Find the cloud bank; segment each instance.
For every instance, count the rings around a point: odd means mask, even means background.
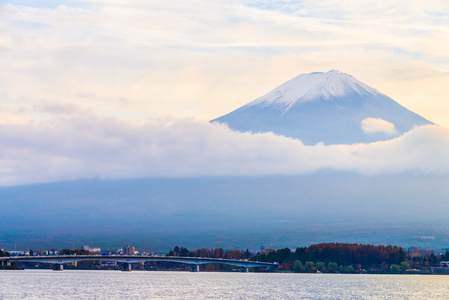
[[[241,175],[255,176],[281,174],[306,174],[322,170],[348,171],[366,175],[375,175],[411,171],[423,173],[449,173],[449,130],[438,126],[418,127],[400,137],[387,141],[369,144],[305,146],[298,140],[269,133],[257,134],[236,132],[223,125],[188,119],[179,120],[167,119],[155,119],[137,123],[110,117],[103,117],[90,114],[80,114],[75,116],[54,118],[51,122],[16,125],[0,125],[0,185],[15,185],[87,178],[119,179],[124,178],[202,176]]]

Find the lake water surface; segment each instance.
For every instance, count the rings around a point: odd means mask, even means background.
[[[228,273],[206,272],[192,273],[188,272],[138,271],[127,272],[115,271],[98,271],[66,270],[59,272],[48,270],[35,270],[15,271],[0,271],[0,299],[188,299],[449,299],[449,276],[439,275],[364,275],[322,274],[254,273]]]

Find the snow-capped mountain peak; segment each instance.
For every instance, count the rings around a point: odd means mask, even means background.
[[[247,107],[262,105],[263,106],[276,106],[284,112],[288,110],[294,103],[302,103],[310,101],[323,100],[329,100],[333,98],[354,94],[355,93],[360,95],[369,94],[375,94],[380,92],[357,80],[350,75],[341,72],[337,70],[332,70],[325,73],[321,72],[317,72],[306,74],[302,74],[286,82],[265,95],[245,105]]]
[[[300,139],[305,144],[314,144],[320,142],[327,144],[349,144],[363,142],[370,142],[391,139],[408,131],[415,126],[433,124],[427,120],[403,107],[392,99],[356,79],[350,75],[334,70],[325,73],[319,72],[307,74],[302,74],[288,81],[261,97],[245,105],[230,113],[211,121],[227,123],[229,127],[240,131],[263,132],[273,132],[277,134]]]

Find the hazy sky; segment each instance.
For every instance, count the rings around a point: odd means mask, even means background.
[[[0,7],[0,184],[16,184],[93,177],[121,177],[282,173],[287,174],[326,168],[354,170],[366,174],[409,170],[449,172],[447,162],[442,161],[448,148],[448,134],[445,128],[426,128],[394,141],[376,145],[304,147],[300,142],[272,135],[252,135],[235,133],[222,126],[212,126],[206,122],[233,110],[299,74],[334,69],[350,74],[433,122],[449,128],[449,2],[445,0],[411,1],[388,0],[366,1],[344,0],[302,1],[208,0],[158,1],[118,0],[41,1],[37,0],[0,0]],[[309,168],[306,152],[326,156]],[[370,165],[380,154],[389,156],[382,168]],[[400,165],[388,166],[390,155],[402,161]],[[285,156],[296,159],[296,163],[283,160]],[[227,138],[213,140],[218,133]],[[264,143],[273,144],[265,150]]]
[[[449,50],[449,2],[444,0],[414,1],[384,0],[369,1],[337,0],[311,1],[257,1],[173,0],[167,1],[107,0],[59,1],[19,0],[13,1],[3,0],[0,9],[0,59],[2,71],[0,75],[1,123],[22,122],[43,114],[41,107],[70,104],[65,109],[84,108],[98,113],[133,118],[145,118],[153,115],[192,116],[205,120],[216,118],[264,94],[276,86],[301,73],[336,69],[349,74],[388,95],[403,105],[438,124],[449,127]]]

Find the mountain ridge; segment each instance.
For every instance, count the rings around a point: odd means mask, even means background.
[[[215,247],[232,248],[236,246],[256,249],[262,245],[277,247],[291,247],[299,241],[303,244],[328,241],[395,244],[406,246],[446,247],[449,234],[445,229],[449,224],[446,213],[449,208],[447,200],[447,184],[449,175],[419,174],[412,172],[371,177],[345,172],[322,171],[313,174],[289,176],[240,176],[177,178],[154,178],[115,180],[91,179],[0,188],[0,197],[4,213],[0,221],[0,240],[3,248],[10,249],[15,246],[26,249],[44,247],[67,247],[75,241],[78,245],[91,244],[103,247],[116,247],[127,243],[142,247],[151,243],[153,248],[166,249],[179,243],[191,247]],[[435,240],[418,240],[413,237],[419,234],[435,235]],[[433,190],[431,198],[428,191],[431,185]]]

